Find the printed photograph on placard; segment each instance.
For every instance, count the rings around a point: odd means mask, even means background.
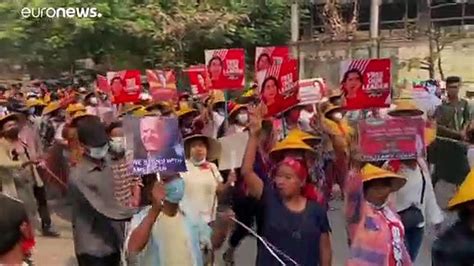
[[[257,72],[256,78],[257,80],[259,90],[259,94],[262,101],[267,107],[267,115],[272,116],[282,112],[298,104],[298,87],[295,85],[298,79],[297,64],[297,60],[288,60],[279,65],[272,65],[269,69]]]
[[[149,84],[149,92],[152,97],[154,101],[168,101],[177,100],[177,95],[176,78],[174,70],[167,70],[147,69],[146,74],[147,80]]]
[[[345,99],[345,109],[351,110],[389,107],[391,102],[391,63],[390,59],[363,59],[359,60],[350,60],[341,62],[340,71],[341,85],[341,89],[344,93]]]
[[[183,141],[179,130],[177,118],[166,118],[155,116],[147,116],[142,118],[128,117],[124,120],[124,126],[126,139],[127,149],[133,150],[133,165],[135,174],[144,174],[158,172],[169,172],[173,173],[186,171]]]
[[[191,91],[193,95],[200,95],[208,93],[209,89],[207,89],[211,86],[210,81],[211,83],[210,79],[206,70],[206,66],[204,65],[197,65],[193,66],[190,66],[187,70],[186,68],[185,73],[187,73],[189,80],[191,88]]]
[[[141,92],[141,75],[139,70],[123,70],[125,71],[111,72],[107,72],[107,78],[113,98],[113,103],[117,104],[131,102],[136,102],[139,100],[139,96]]]
[[[236,48],[234,49],[228,49],[206,50],[205,55],[206,66],[210,82],[210,89],[231,90],[236,90],[243,89],[245,82],[245,54],[243,49]]]
[[[280,65],[284,61],[289,59],[289,48],[286,46],[272,46],[270,47],[256,47],[255,60],[255,72],[266,70],[273,65]]]

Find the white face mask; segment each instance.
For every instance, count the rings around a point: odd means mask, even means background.
[[[89,156],[95,159],[100,160],[104,158],[107,154],[109,147],[107,144],[105,146],[99,147],[89,148]]]
[[[203,159],[199,161],[197,161],[192,158],[190,159],[193,164],[193,165],[197,166],[201,166],[202,165],[206,162],[206,158]]]
[[[109,143],[110,144],[110,148],[113,152],[120,153],[124,151],[125,150],[124,145],[124,138],[122,137],[112,137]]]
[[[299,126],[301,130],[308,132],[312,131],[312,128],[310,124],[311,122],[311,120],[314,115],[314,113],[313,112],[309,112],[303,109],[300,113],[300,115],[298,121]]]
[[[98,99],[95,97],[91,97],[89,100],[89,102],[93,105],[97,105],[98,103]]]
[[[246,113],[241,113],[239,114],[238,114],[236,118],[239,123],[243,125],[244,125],[248,123],[248,114]]]

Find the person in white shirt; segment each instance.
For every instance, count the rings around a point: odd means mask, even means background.
[[[415,261],[423,240],[424,228],[427,223],[438,227],[442,223],[444,218],[443,213],[437,203],[433,187],[430,172],[423,158],[418,159],[408,160],[401,160],[397,174],[406,178],[407,182],[403,187],[394,194],[395,196],[396,209],[400,216],[405,228],[405,240],[407,248],[412,260]]]
[[[216,165],[210,162],[218,159],[221,150],[220,145],[216,140],[202,135],[197,134],[187,137],[184,141],[185,148],[187,172],[181,174],[185,184],[184,198],[181,205],[184,210],[194,210],[206,223],[210,223],[214,221],[218,202],[218,196],[227,190],[235,180],[235,174],[230,174],[225,183]]]

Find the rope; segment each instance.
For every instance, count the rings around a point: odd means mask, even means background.
[[[59,177],[52,172],[52,171],[46,164],[42,163],[38,166],[41,167],[43,169],[54,179],[62,186],[66,189],[67,189],[67,184],[62,181]]]
[[[299,265],[297,262],[280,250],[270,243],[266,241],[263,237],[259,236],[256,232],[246,225],[238,220],[234,217],[230,217],[230,219],[244,228],[251,234],[259,240],[275,259],[282,265],[286,265],[286,264],[275,252],[275,251],[281,255],[287,260],[292,262],[295,265]]]

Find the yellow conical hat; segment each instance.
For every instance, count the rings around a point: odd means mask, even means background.
[[[406,182],[405,178],[390,171],[382,168],[377,167],[371,164],[367,164],[361,169],[362,181],[365,182],[372,181],[372,180],[388,178],[392,178],[393,182],[392,183],[392,190],[395,191],[399,190]]]
[[[321,141],[321,137],[310,134],[298,128],[296,128],[289,131],[287,137],[299,138],[300,139],[304,141]]]
[[[418,108],[414,102],[412,100],[408,99],[400,99],[395,101],[396,106],[395,109],[389,111],[387,115],[394,116],[404,116],[408,115],[413,116],[420,116],[424,114],[424,112]]]
[[[448,209],[452,209],[464,203],[474,200],[474,169],[472,169],[464,181],[459,188],[457,192],[449,202],[448,205]]]
[[[294,135],[288,135],[286,138],[275,144],[269,155],[273,160],[277,161],[283,156],[281,156],[284,151],[293,150],[301,150],[307,152],[314,153],[315,155],[316,151],[302,140]]]

